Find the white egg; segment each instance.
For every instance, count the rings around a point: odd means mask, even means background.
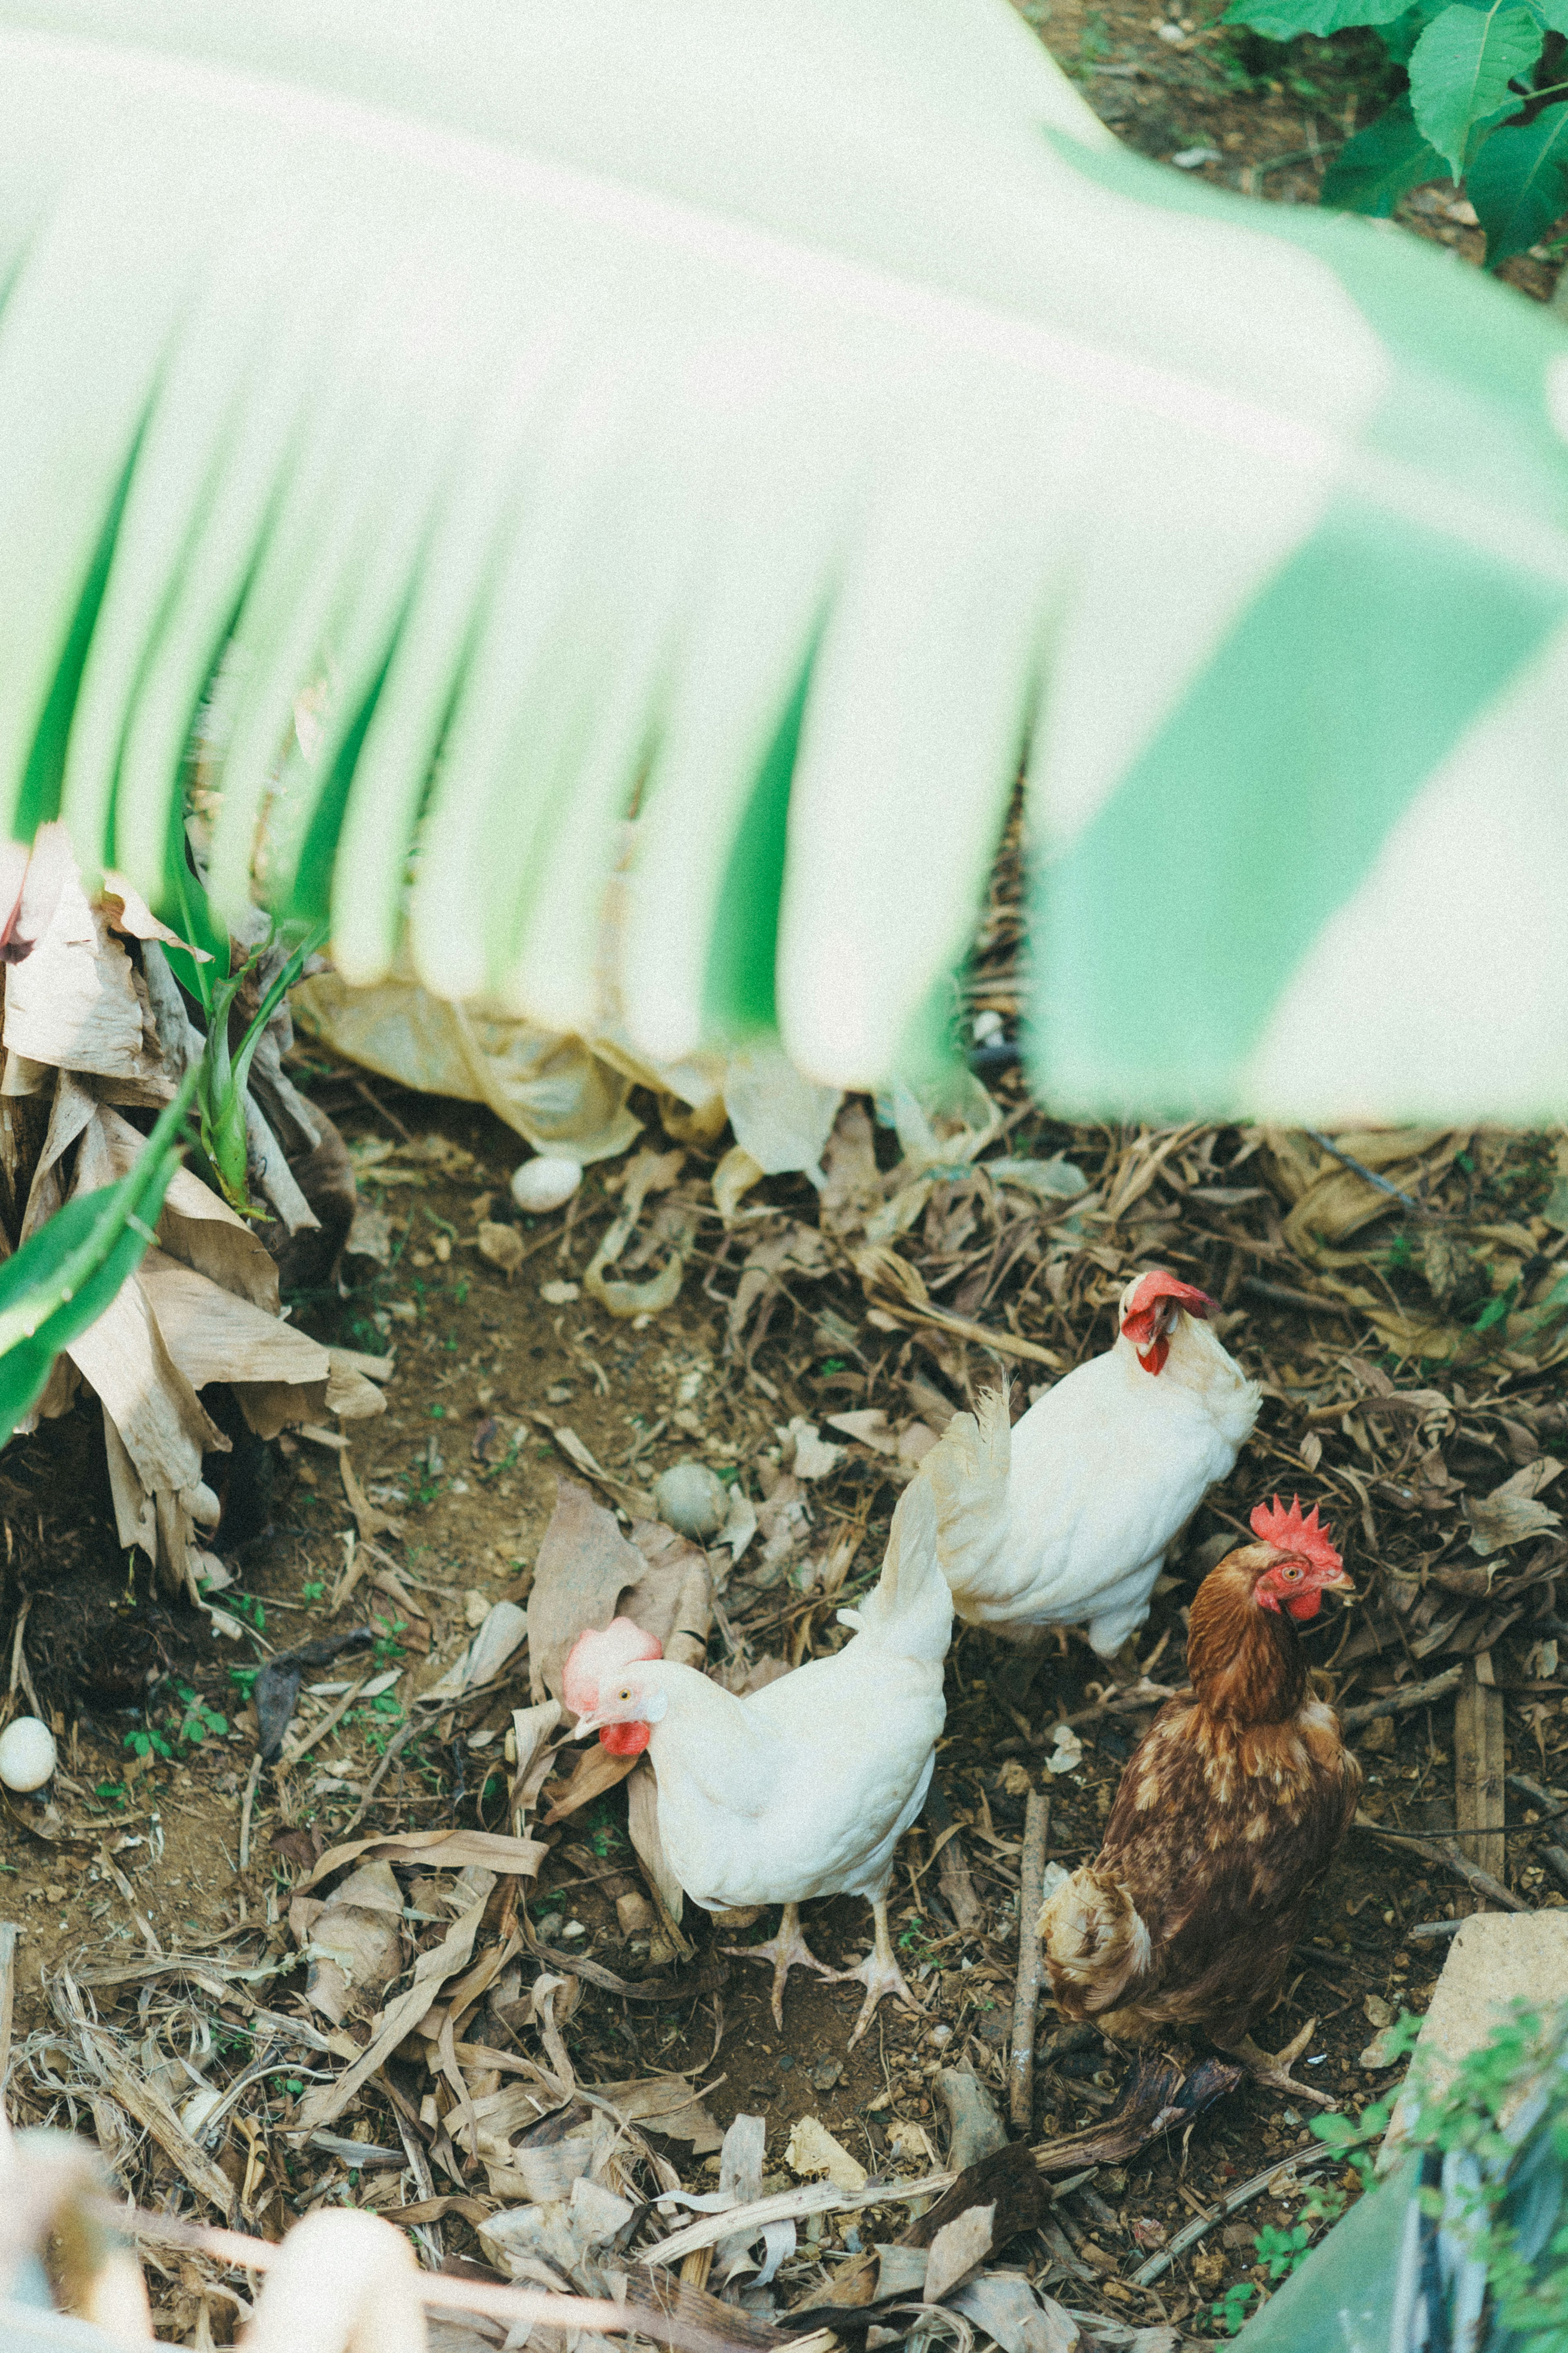
[[[564,1156],[540,1155],[521,1163],[512,1174],[510,1189],[518,1208],[533,1215],[552,1210],[563,1205],[577,1189],[583,1175],[580,1162]]]
[[[52,1778],[57,1763],[56,1742],[47,1726],[36,1717],[24,1717],[15,1720],[0,1736],[0,1782],[16,1792],[29,1792],[42,1788]]]
[[[724,1524],[729,1511],[729,1491],[710,1470],[698,1462],[685,1461],[671,1466],[654,1482],[655,1505],[662,1521],[683,1535],[700,1541],[715,1535]]]

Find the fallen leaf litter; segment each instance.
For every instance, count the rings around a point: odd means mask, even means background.
[[[349,2202],[403,2224],[423,2259],[477,2260],[500,2276],[605,2295],[674,2272],[682,2295],[735,2341],[772,2343],[772,2323],[1065,2348],[1076,2335],[1150,2353],[1205,2327],[1260,2221],[1293,2220],[1300,2188],[1326,2159],[1292,2111],[1251,2090],[1144,2068],[1127,2098],[1147,2118],[1175,2112],[1175,2129],[1116,2146],[1125,2063],[1044,2005],[1026,2125],[1008,2137],[1019,1879],[1047,1794],[1041,1877],[1092,1851],[1120,1768],[1151,1709],[1183,1682],[1181,1602],[1276,1486],[1323,1501],[1345,1535],[1361,1600],[1321,1662],[1368,1767],[1363,1827],[1332,1873],[1285,2005],[1287,2029],[1317,2011],[1322,2080],[1352,2107],[1386,2088],[1379,2042],[1402,2008],[1421,2008],[1447,1949],[1441,1931],[1479,1903],[1561,1908],[1551,1826],[1565,1779],[1555,1580],[1568,1557],[1554,1500],[1568,1422],[1555,1369],[1568,1350],[1555,1298],[1568,1240],[1562,1139],[1497,1134],[1339,1135],[1325,1141],[1263,1129],[1068,1130],[1030,1104],[1016,1071],[970,1089],[955,1120],[901,1104],[897,1129],[853,1101],[839,1113],[820,1192],[728,1166],[718,1142],[654,1141],[587,1174],[563,1210],[514,1216],[504,1140],[482,1116],[393,1098],[403,1141],[342,1113],[356,1157],[381,1181],[373,1229],[347,1261],[349,1297],[312,1310],[313,1325],[391,1373],[368,1444],[302,1432],[285,1454],[271,1533],[237,1567],[245,1641],[232,1647],[258,1666],[271,1651],[294,1694],[279,1762],[238,1783],[256,1745],[214,1643],[143,1594],[117,1623],[149,1626],[163,1671],[141,1718],[118,1714],[87,1628],[68,1620],[65,1588],[103,1601],[91,1523],[77,1526],[55,1565],[58,1501],[26,1534],[47,1483],[57,1493],[73,1416],[13,1450],[3,1474],[17,1526],[12,1687],[54,1722],[65,1762],[47,1806],[8,1807],[18,1946],[9,2101],[25,2119],[88,2132],[141,2204],[276,2234],[323,2200]],[[851,1995],[792,1980],[781,2038],[752,1973],[723,1960],[720,1947],[768,1932],[691,1915],[658,1852],[647,1766],[563,1744],[558,1662],[583,1623],[626,1611],[741,1691],[817,1652],[878,1568],[893,1500],[954,1409],[1008,1369],[1029,1388],[1108,1343],[1111,1306],[1131,1271],[1169,1264],[1220,1303],[1218,1328],[1265,1388],[1259,1432],[1195,1517],[1119,1683],[1074,1636],[1054,1644],[1032,1684],[1009,1652],[968,1634],[954,1647],[948,1726],[926,1815],[905,1842],[894,1906],[900,1956],[926,2009],[887,2007],[871,2048],[847,2050]],[[165,2333],[224,2337],[235,2313],[233,2280],[192,2253],[146,2246]],[[177,1674],[233,1731],[125,1764],[123,1724],[159,1719],[153,1698]],[[1012,1015],[1017,933],[1004,869],[969,1015]],[[858,1906],[820,1906],[816,1934],[858,1948]],[[683,1465],[689,1535],[655,1516]],[[319,1640],[363,1630],[372,1655],[325,1657]],[[319,1064],[314,1090],[335,1115],[351,1083]]]

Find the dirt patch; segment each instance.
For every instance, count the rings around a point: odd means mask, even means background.
[[[360,1820],[371,1780],[434,1658],[450,1659],[491,1603],[523,1598],[572,1440],[622,1487],[646,1488],[673,1461],[695,1456],[756,1492],[789,1418],[969,1402],[994,1367],[983,1349],[871,1308],[847,1265],[779,1279],[738,1316],[748,1232],[705,1217],[678,1304],[643,1325],[614,1320],[580,1290],[625,1166],[591,1172],[566,1213],[517,1219],[505,1191],[515,1146],[486,1113],[386,1093],[381,1115],[331,1073],[316,1082],[366,1166],[363,1193],[386,1208],[390,1261],[297,1307],[319,1337],[397,1355],[384,1416],[352,1433],[362,1496],[399,1525],[375,1537],[396,1589],[361,1577],[344,1607],[331,1604],[363,1543],[331,1449],[294,1439],[276,1450],[268,1531],[235,1553],[239,1642],[157,1599],[115,1548],[93,1418],[73,1413],[6,1457],[7,1623],[28,1600],[21,1652],[65,1746],[64,1840],[49,1844],[24,1804],[11,1806],[4,1837],[7,1912],[23,1924],[12,2100],[27,2116],[64,2113],[47,2084],[60,1966],[91,1980],[101,2018],[134,2034],[142,1992],[100,1982],[152,1950],[198,1952],[244,1928],[280,2011],[301,1984],[287,1920],[292,1886],[344,1832],[508,1827],[504,1731],[526,1682],[405,1746]],[[1268,1393],[1258,1440],[1187,1530],[1138,1651],[1156,1676],[1180,1660],[1183,1608],[1214,1551],[1275,1479],[1328,1494],[1355,1572],[1379,1599],[1329,1662],[1342,1702],[1386,1683],[1389,1608],[1436,1562],[1470,1560],[1453,1498],[1436,1499],[1437,1453],[1458,1494],[1489,1493],[1558,1408],[1556,1373],[1513,1349],[1463,1372],[1399,1363],[1326,1286],[1352,1280],[1291,1252],[1272,1184],[1243,1184],[1247,1137],[1195,1132],[1118,1222],[1027,1251],[972,1219],[956,1187],[941,1188],[903,1242],[936,1301],[1048,1351],[1059,1370],[1110,1339],[1110,1305],[1127,1264],[1173,1261],[1226,1303],[1226,1335]],[[781,2174],[793,2124],[815,2115],[868,2171],[912,2171],[946,2151],[938,2069],[966,2064],[1005,2105],[1025,1789],[1049,1788],[1051,1855],[1070,1865],[1093,1850],[1140,1721],[1090,1723],[1076,1772],[1045,1775],[1053,1726],[1104,1694],[1105,1669],[1076,1635],[1054,1643],[1031,1685],[1004,1646],[970,1632],[954,1642],[934,1799],[900,1855],[893,1930],[923,2011],[884,2006],[862,2046],[847,2048],[861,1989],[793,1976],[780,2034],[767,2010],[768,1972],[720,1953],[772,1930],[721,1931],[689,1913],[696,1999],[650,2008],[581,1985],[564,2037],[584,2081],[689,2072],[721,2127],[740,2112],[765,2117],[769,2174]],[[1197,2330],[1225,2286],[1255,2276],[1257,2230],[1293,2220],[1297,2201],[1258,2200],[1146,2291],[1131,2274],[1192,2217],[1309,2137],[1301,2111],[1247,2086],[1201,2117],[1184,2146],[1163,2143],[1059,2202],[1028,2267],[1072,2306]],[[1281,2043],[1315,2015],[1306,2077],[1355,2110],[1384,2086],[1361,2061],[1381,2009],[1424,2008],[1444,1948],[1405,1934],[1468,1901],[1451,1874],[1355,1834],[1342,1851],[1266,2039]],[[647,1926],[622,1927],[616,1898],[638,1886],[621,1788],[563,1821],[524,1909],[542,1947],[641,1979],[651,1968]],[[249,1866],[237,1868],[253,1730],[244,1691],[264,1654],[363,1623],[394,1684],[350,1709],[296,1767],[263,1777],[251,1804]],[[1413,1630],[1436,1668],[1469,1638],[1507,1694],[1509,1764],[1552,1779],[1564,1742],[1554,1665],[1551,1546],[1515,1619],[1490,1631],[1484,1596]],[[1510,1227],[1527,1300],[1557,1246],[1538,1208],[1557,1178],[1549,1145],[1495,1138],[1439,1180],[1470,1214],[1469,1268]],[[1450,1701],[1393,1717],[1364,1736],[1368,1808],[1394,1828],[1440,1833],[1455,1823]],[[771,1584],[741,1567],[722,1595],[711,1657],[798,1660],[830,1637],[834,1610],[795,1560]],[[879,1565],[900,1476],[882,1454],[855,1444],[813,1494],[812,1556],[858,1533],[844,1599]],[[1456,1428],[1422,1455],[1425,1503],[1391,1501],[1402,1456],[1355,1400],[1378,1361],[1449,1395]],[[1146,1146],[1131,1133],[1065,1130],[1028,1105],[1016,1071],[993,1077],[1016,1155],[1075,1154],[1102,1202]],[[1061,2049],[1037,2077],[1035,2139],[1086,2127],[1113,2105],[1123,2059],[1098,2043]],[[270,2232],[320,2200],[365,2194],[342,2160],[291,2156],[250,2215]],[[1398,1219],[1367,1229],[1385,1288],[1415,1310],[1432,1281]],[[815,1908],[808,1934],[823,1959],[845,1967],[868,1947],[868,1908],[847,1898]],[[938,1823],[956,1822],[982,1915],[964,1934],[943,1895]],[[976,1005],[1010,1003],[1010,921],[999,904],[973,987]],[[819,1202],[803,1180],[774,1180],[750,1198],[765,1225],[817,1223]],[[280,2133],[317,2073],[291,2060],[251,2114],[263,2134]],[[509,1280],[479,1252],[479,1225],[514,1222],[528,1257]],[[398,2147],[388,2093],[370,2084],[352,2111],[355,2133]],[[531,2048],[491,1997],[465,2031],[490,2049]],[[342,1663],[310,1675],[300,1724],[323,1721],[350,1678]],[[710,2160],[649,2127],[649,2141],[693,2187],[711,2186]],[[1545,1885],[1527,1833],[1508,1841],[1510,1874],[1541,1901]],[[386,2074],[415,2116],[430,2095],[423,2070],[402,2055]],[[853,2252],[861,2223],[819,2220],[805,2253]],[[177,2185],[154,2151],[124,2162],[147,2189]],[[447,2253],[478,2252],[469,2224],[451,2211],[441,2224]],[[248,2054],[243,2011],[196,2002]],[[1437,1271],[1473,1323],[1457,1245]],[[713,1156],[689,1152],[684,1175],[701,1193]]]

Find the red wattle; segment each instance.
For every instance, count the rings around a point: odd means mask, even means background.
[[[1170,1344],[1168,1337],[1161,1335],[1147,1351],[1139,1353],[1139,1361],[1145,1371],[1156,1375],[1163,1369],[1169,1355]]]
[[[1321,1597],[1320,1591],[1315,1588],[1287,1600],[1286,1607],[1294,1620],[1306,1620],[1315,1616],[1319,1611]]]
[[[641,1720],[605,1725],[600,1733],[600,1743],[609,1754],[617,1757],[635,1756],[647,1747],[651,1736],[651,1726],[646,1722]]]

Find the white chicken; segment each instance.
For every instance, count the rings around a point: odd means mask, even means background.
[[[1090,1644],[1110,1658],[1143,1622],[1166,1548],[1214,1482],[1228,1475],[1256,1420],[1261,1397],[1207,1325],[1212,1302],[1203,1292],[1158,1269],[1130,1282],[1119,1302],[1119,1337],[1109,1350],[1064,1376],[1010,1429],[1006,1388],[982,1398],[977,1416],[959,1415],[923,1461],[916,1482],[929,1485],[940,1556],[960,1618],[1019,1640],[1051,1624],[1087,1624]]]
[[[890,1992],[916,2006],[890,1945],[886,1902],[895,1847],[924,1800],[945,1715],[942,1677],[953,1609],[937,1559],[928,1493],[912,1485],[900,1499],[879,1581],[858,1607],[837,1614],[858,1630],[845,1646],[739,1698],[692,1668],[659,1659],[653,1639],[623,1619],[578,1638],[563,1684],[568,1706],[583,1710],[577,1732],[597,1731],[618,1754],[646,1744],[658,1784],[658,1828],[667,1858],[682,1888],[710,1912],[778,1902],[784,1907],[777,1936],[765,1945],[736,1949],[739,1957],[773,1962],[773,2021],[781,2026],[784,1981],[791,1966],[805,1965],[831,1978],[861,1980],[867,1993],[850,2043],[862,2036],[880,2000]],[[816,1959],[800,1933],[800,1903],[845,1892],[867,1898],[875,1915],[875,1947],[855,1969],[836,1972]]]

